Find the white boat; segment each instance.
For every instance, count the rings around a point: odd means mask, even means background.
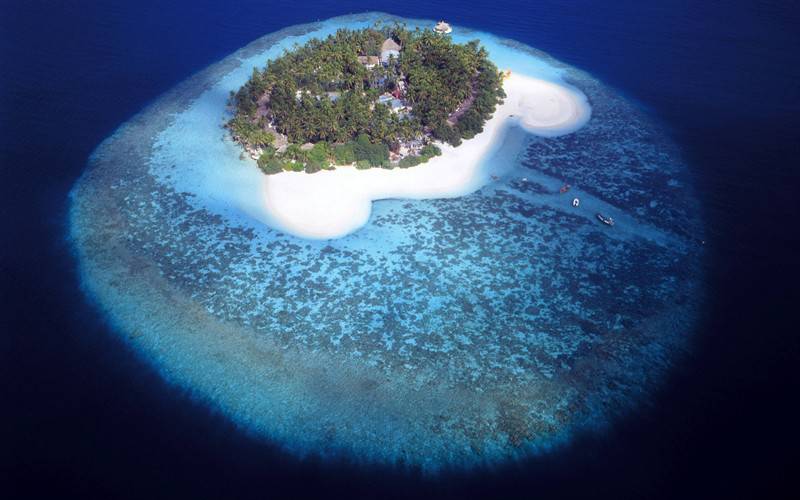
[[[435,25],[434,30],[435,32],[443,34],[448,34],[452,32],[452,29],[450,25],[446,22],[443,20],[441,20]]]
[[[613,226],[614,225],[614,221],[612,217],[605,216],[601,213],[597,213],[596,216],[601,222],[609,226]]]

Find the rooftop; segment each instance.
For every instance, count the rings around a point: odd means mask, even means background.
[[[381,47],[381,52],[392,50],[399,51],[401,50],[401,46],[395,42],[392,38],[387,38],[383,43]]]

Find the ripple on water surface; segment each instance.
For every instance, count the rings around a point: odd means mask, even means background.
[[[98,148],[72,194],[71,229],[84,285],[123,336],[168,379],[225,412],[235,422],[278,443],[294,454],[346,455],[357,460],[411,464],[433,472],[443,466],[465,467],[524,456],[566,441],[577,429],[602,428],[609,418],[640,403],[683,347],[695,317],[700,291],[698,268],[701,226],[683,163],[663,133],[633,106],[589,76],[525,46],[477,32],[454,32],[461,39],[480,38],[500,67],[572,84],[590,97],[593,118],[581,131],[559,138],[533,138],[514,128],[483,168],[497,179],[470,196],[437,200],[389,200],[376,202],[368,225],[353,234],[331,241],[307,241],[284,235],[257,222],[224,199],[207,196],[207,186],[228,176],[256,182],[260,174],[252,162],[241,160],[221,127],[227,93],[245,81],[252,67],[291,44],[344,27],[363,26],[390,16],[374,13],[290,28],[263,38],[187,80],[117,130]],[[612,215],[618,222],[612,229],[596,222],[597,211]],[[203,126],[185,128],[184,116],[207,116]],[[573,185],[568,195],[557,192],[564,182]],[[578,209],[570,205],[573,195],[582,199]]]

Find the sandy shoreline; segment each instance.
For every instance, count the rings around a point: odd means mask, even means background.
[[[358,170],[353,167],[338,167],[334,170],[308,174],[301,172],[286,172],[264,177],[262,182],[264,218],[278,229],[302,238],[325,239],[341,237],[356,230],[368,222],[372,201],[390,198],[424,199],[462,196],[478,189],[487,181],[477,174],[482,160],[499,145],[504,127],[517,124],[532,134],[548,137],[563,135],[576,131],[588,121],[591,111],[585,96],[577,90],[546,81],[517,74],[505,79],[504,87],[507,97],[487,122],[482,133],[456,147],[440,145],[443,154],[418,167],[407,168]]]

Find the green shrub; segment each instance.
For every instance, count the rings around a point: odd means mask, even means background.
[[[306,151],[302,150],[300,145],[291,143],[287,145],[287,146],[282,155],[284,159],[285,158],[291,160],[301,161],[305,160],[306,156]]]
[[[358,160],[356,163],[356,168],[359,169],[368,169],[372,166],[369,161],[365,160]]]
[[[315,144],[312,149],[308,151],[306,157],[309,162],[313,162],[321,169],[323,165],[327,165],[328,159],[332,156],[332,152],[326,142],[322,141]]]
[[[303,163],[294,161],[289,161],[284,163],[283,168],[284,170],[291,171],[300,172],[304,171],[305,167]]]
[[[228,122],[228,126],[233,134],[240,137],[244,142],[257,147],[270,146],[274,141],[274,136],[262,128],[261,124],[254,124],[249,119],[244,116],[237,116]]]
[[[356,159],[360,161],[363,160],[367,161],[372,166],[380,166],[389,159],[389,148],[384,144],[372,144],[366,134],[360,134],[353,146]]]
[[[283,162],[275,158],[271,158],[263,164],[259,163],[259,166],[263,173],[268,174],[268,175],[280,173],[283,169]]]
[[[263,151],[259,158],[257,159],[257,163],[259,167],[263,169],[267,162],[273,158],[274,158],[275,152],[274,148],[266,147]]]
[[[428,159],[442,154],[441,150],[437,145],[430,144],[423,147],[420,152],[420,156],[422,156]]]
[[[318,172],[324,168],[324,166],[327,166],[327,160],[321,161],[316,159],[312,160],[309,160],[306,164],[304,169],[306,173],[314,173]]]
[[[335,146],[333,151],[336,164],[341,165],[347,165],[355,162],[356,158],[353,143],[347,143],[341,145]]]
[[[413,167],[426,162],[433,157],[441,155],[441,151],[440,148],[434,145],[426,145],[420,150],[420,154],[418,155],[404,157],[398,164],[399,167],[404,168]]]
[[[421,163],[422,161],[419,156],[406,156],[399,161],[398,166],[401,168],[407,168],[415,166]]]
[[[456,146],[460,145],[461,139],[458,132],[455,128],[451,127],[445,122],[441,122],[440,124],[433,128],[432,133],[435,138],[441,140],[450,144]]]

